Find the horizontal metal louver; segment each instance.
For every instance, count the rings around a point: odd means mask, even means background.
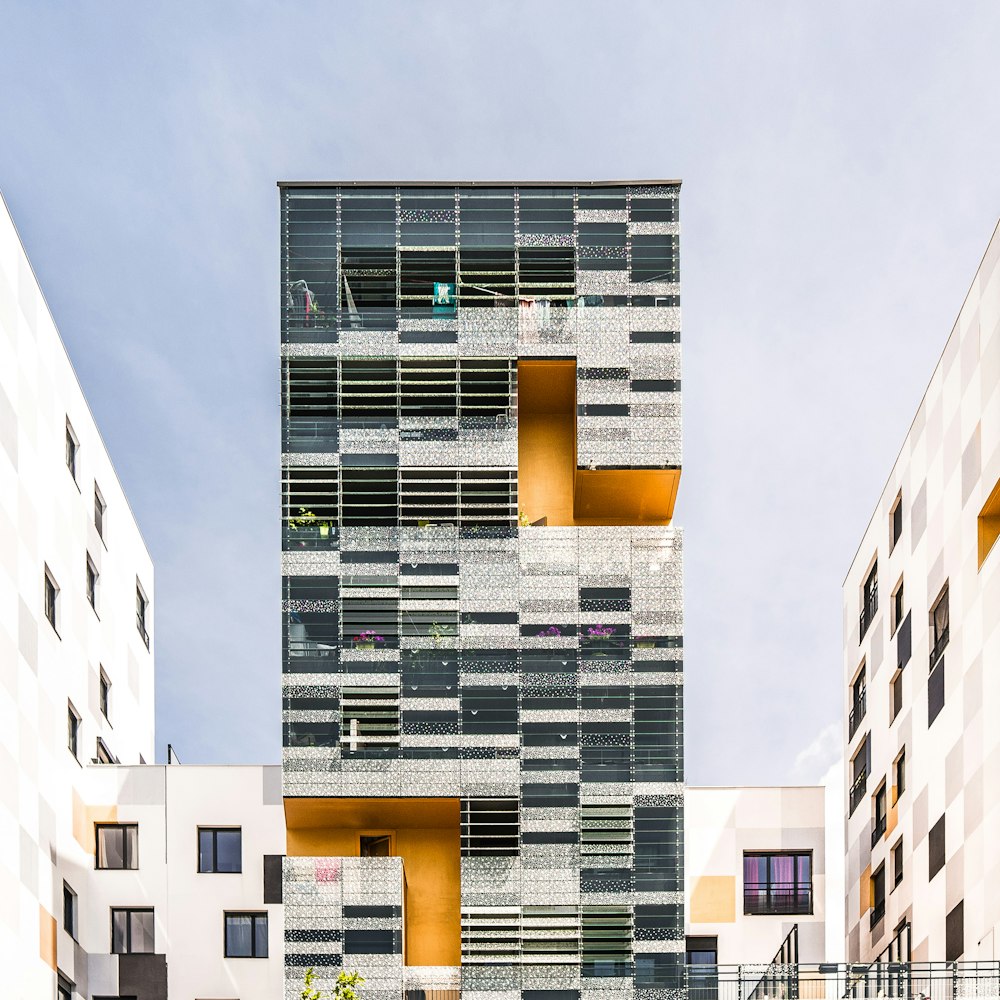
[[[519,803],[517,798],[478,799],[463,799],[461,803],[461,855],[465,857],[486,856],[516,856],[519,851]]]
[[[633,854],[633,823],[632,806],[625,805],[584,804],[581,808],[581,836],[580,841],[582,857],[619,857]]]
[[[399,689],[394,687],[344,687],[341,693],[341,743],[354,750],[376,747],[390,747],[399,745],[400,720]]]

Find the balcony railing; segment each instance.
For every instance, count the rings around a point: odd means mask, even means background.
[[[859,695],[855,697],[854,703],[849,716],[849,739],[853,738],[862,720],[866,713],[866,691],[861,691]]]
[[[812,891],[811,886],[793,883],[779,882],[760,883],[752,882],[744,882],[744,913],[753,915],[812,914]]]
[[[878,608],[878,591],[874,590],[864,599],[859,618],[859,641],[863,639],[877,612]]]
[[[868,773],[865,769],[859,774],[855,778],[850,791],[850,805],[849,812],[852,813],[864,798],[866,794]]]
[[[876,817],[874,823],[871,838],[871,844],[873,848],[879,840],[885,833],[887,828],[887,816],[883,815],[880,817]]]
[[[929,663],[930,668],[933,668],[943,654],[943,652],[949,641],[949,628],[945,627],[934,643],[930,654]]]

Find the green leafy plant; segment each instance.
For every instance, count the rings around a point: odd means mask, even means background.
[[[525,527],[532,526],[527,514],[521,508],[518,513],[518,523],[520,527]]]
[[[450,625],[433,622],[429,627],[428,631],[434,642],[435,646],[440,646],[444,638],[453,634]]]
[[[341,971],[338,976],[333,990],[323,990],[315,987],[316,975],[313,967],[309,967],[306,972],[304,978],[304,987],[300,995],[302,1000],[358,1000],[359,996],[357,987],[364,983],[365,979],[356,971],[349,972]]]

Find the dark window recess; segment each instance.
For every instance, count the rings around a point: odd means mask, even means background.
[[[631,391],[639,393],[652,392],[679,392],[681,388],[681,384],[680,380],[661,379],[635,379],[630,382]]]
[[[398,645],[399,627],[399,599],[394,597],[346,597],[341,600],[343,642],[345,646],[357,649],[375,649],[392,648]],[[377,586],[371,578],[366,578],[368,586]],[[360,582],[354,581],[353,586],[359,586]],[[386,586],[387,580],[381,585]]]
[[[928,727],[934,722],[942,710],[945,702],[945,657],[940,657],[935,664],[928,677],[927,684],[928,718]]]
[[[862,605],[859,617],[859,641],[864,637],[873,620],[878,609],[878,568],[877,561],[872,568],[864,584],[862,596]]]
[[[583,906],[581,916],[581,946],[582,974],[584,978],[601,977],[625,977],[631,974],[633,923],[631,907],[622,906]]]
[[[459,249],[459,264],[460,272],[458,292],[460,305],[464,308],[477,307],[510,306],[514,303],[516,294],[513,218],[511,213],[509,235],[506,230],[492,238],[510,240],[506,245],[487,248],[466,245],[465,227],[463,222],[462,245]]]
[[[343,954],[401,954],[401,930],[344,930]]]
[[[634,331],[630,333],[630,342],[635,343],[680,343],[680,331]]]
[[[894,887],[898,886],[902,881],[904,877],[904,858],[903,841],[901,838],[893,848],[892,852],[893,868],[893,883]]]
[[[631,610],[631,588],[580,588],[580,610],[584,612],[626,612]]]
[[[949,639],[949,590],[947,584],[931,611],[931,643],[930,664],[932,668],[942,656]]]
[[[63,884],[63,928],[73,939],[77,939],[77,895],[65,881]]]
[[[368,858],[392,856],[392,839],[391,835],[378,834],[380,835],[361,835],[359,839],[359,856]]]
[[[521,248],[518,252],[519,276],[518,296],[528,300],[542,298],[560,301],[574,296],[576,275],[575,254],[573,248]],[[526,231],[522,220],[521,231]]]
[[[581,270],[626,270],[628,265],[628,236],[626,223],[609,222],[579,223],[577,244],[578,266]]]
[[[624,211],[626,207],[626,188],[620,187],[583,187],[578,189],[578,206],[580,210],[605,210]]]
[[[459,360],[459,413],[461,426],[468,428],[493,428],[506,426],[511,416],[513,375],[517,362],[499,358],[464,358]]]
[[[268,958],[268,913],[234,913],[226,912],[225,917],[225,958]]]
[[[81,718],[72,705],[68,705],[68,716],[67,720],[68,726],[68,748],[75,757],[79,757],[79,739],[81,722]]]
[[[283,431],[282,450],[289,453],[322,452],[334,452],[338,450],[337,358],[284,358],[282,375]]]
[[[580,707],[584,710],[610,710],[629,711],[631,707],[631,689],[627,686],[609,686],[605,685],[595,686],[589,685],[580,689]]]
[[[898,671],[891,680],[890,689],[890,716],[891,720],[895,720],[902,710],[903,704],[903,673]]]
[[[344,326],[349,328],[355,325],[352,320],[356,313],[363,314],[369,310],[395,311],[397,276],[394,223],[394,205],[380,211],[388,232],[387,246],[354,246],[345,244],[341,247],[340,258],[342,279],[339,305],[344,315]]]
[[[339,505],[338,490],[338,470],[333,467],[288,467],[283,469],[283,544],[286,549],[307,548],[333,548],[338,538]]]
[[[686,994],[690,1000],[718,1000],[718,939],[714,936],[687,936],[685,943],[685,962],[687,966],[687,987]]]
[[[454,250],[436,250],[432,251],[404,249],[400,251],[400,307],[402,316],[413,318],[449,318],[455,316],[456,290],[456,256]],[[443,291],[446,297],[442,299],[442,286],[449,286]]]
[[[896,759],[894,766],[895,799],[897,800],[906,790],[906,757],[904,748]]]
[[[871,877],[871,903],[870,926],[873,930],[878,923],[884,919],[885,915],[886,883],[885,867],[884,862]]]
[[[154,953],[154,911],[150,908],[115,908],[111,910],[112,926],[112,954]]]
[[[399,688],[394,687],[343,687],[341,694],[341,745],[352,752],[398,746],[400,730]]]
[[[965,951],[964,934],[964,900],[958,903],[946,916],[946,960],[950,962],[957,961],[961,958]]]
[[[58,589],[54,581],[46,570],[44,577],[44,613],[47,620],[53,629],[57,629],[57,601]]]
[[[632,239],[631,254],[631,280],[635,283],[658,282],[667,282],[671,283],[679,281],[679,238],[675,235],[634,235]]]
[[[567,807],[577,807],[579,803],[579,785],[575,783],[522,783],[522,805],[526,807],[540,807],[544,808]]]
[[[632,198],[630,206],[629,219],[633,222],[649,222],[670,223],[677,222],[679,218],[679,199],[675,197],[651,197],[649,198]]]
[[[887,826],[887,789],[884,781],[874,796],[873,809],[873,825],[871,837],[871,842],[873,848],[886,832]]]
[[[136,592],[136,619],[137,629],[147,649],[150,647],[150,640],[148,632],[147,620],[148,616],[149,602],[141,586],[137,581]]]
[[[457,563],[424,563],[408,564],[404,563],[400,567],[401,575],[429,576],[433,575],[442,576],[459,576],[459,567]],[[398,562],[398,553],[396,553],[393,560],[388,561]],[[341,560],[343,563],[345,554],[341,553]]]
[[[580,752],[580,766],[581,780],[589,782],[627,782],[631,780],[631,755],[629,746],[589,746],[583,745]]]
[[[368,428],[385,429],[397,426],[399,401],[397,389],[398,369],[396,359],[385,358],[345,359],[341,359],[340,386],[341,428]]]
[[[281,904],[283,900],[282,881],[283,855],[263,855],[263,903],[268,904]]]
[[[522,726],[522,745],[527,746],[575,746],[579,744],[579,737],[576,724],[571,722],[551,723],[530,723],[524,722]]]
[[[744,913],[757,915],[774,914],[809,914],[813,912],[812,889],[812,853],[778,852],[771,853],[753,852],[744,852]]]
[[[77,464],[79,444],[67,418],[66,426],[65,455],[66,464],[75,482],[77,476]]]
[[[579,416],[629,416],[630,412],[630,408],[629,404],[578,404],[577,411]]]
[[[199,860],[198,872],[203,873],[237,873],[242,871],[242,833],[240,828],[198,828]]]
[[[518,698],[517,689],[512,686],[507,688],[491,687],[464,687],[461,693],[462,727],[464,734],[516,734],[518,730]]]
[[[903,524],[902,517],[903,513],[902,508],[902,495],[898,496],[890,514],[890,552],[894,547],[901,537]]]
[[[396,526],[399,522],[398,506],[399,502],[397,471],[395,467],[372,468],[358,467],[341,467],[342,506],[341,523],[345,526]]]
[[[905,595],[903,582],[901,579],[892,595],[892,631],[895,632],[900,626],[904,617],[904,599]]]
[[[850,793],[849,814],[852,814],[860,802],[865,798],[867,790],[867,780],[870,773],[870,733],[865,736],[864,740],[852,760],[852,782]]]
[[[633,850],[633,827],[632,806],[626,805],[582,804],[581,810],[580,854],[585,858],[619,857],[632,855]]]
[[[96,842],[96,868],[101,869],[134,870],[138,868],[138,824],[99,824],[95,826]]]
[[[554,234],[572,235],[574,226],[574,204],[573,195],[570,190],[521,189],[519,193],[519,224],[521,233]],[[524,249],[521,253],[523,259]]]
[[[849,715],[849,739],[853,738],[866,712],[866,670],[863,666],[852,686],[852,705]]]
[[[910,660],[912,653],[912,641],[911,614],[907,614],[900,625],[896,637],[897,659],[897,666],[900,668],[904,667]]]
[[[324,665],[336,662],[341,636],[338,613],[339,581],[337,577],[306,576],[302,577],[285,577],[283,581],[283,614],[285,662],[285,670],[305,661],[322,660]],[[322,672],[323,664],[315,669]]]
[[[946,856],[945,821],[945,817],[943,814],[931,828],[928,834],[928,881],[932,880],[945,866]]]
[[[517,797],[500,799],[463,799],[461,803],[461,857],[488,856],[517,856],[519,849],[519,805]]]
[[[457,363],[456,359],[427,359],[401,358],[399,363],[400,391],[400,415],[405,418],[458,418],[458,386]]]
[[[518,624],[519,620],[518,611],[506,612],[471,611],[462,613],[461,618],[462,624]]]

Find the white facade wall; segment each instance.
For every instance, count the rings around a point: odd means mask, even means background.
[[[774,957],[794,925],[798,925],[799,961],[813,963],[825,961],[826,876],[825,790],[823,786],[794,787],[688,787],[685,792],[685,831],[686,933],[690,936],[717,937],[719,964],[767,963]],[[794,852],[812,852],[812,913],[780,915],[744,913],[744,852]]]
[[[118,759],[130,763],[153,759],[153,659],[136,626],[136,580],[140,581],[151,604],[146,625],[151,633],[155,605],[152,563],[5,205],[0,212],[0,848],[0,969],[4,969],[3,995],[14,1000],[54,996],[56,924],[60,915],[63,879],[80,881],[72,858],[74,806],[86,764],[95,756],[98,736]],[[56,631],[45,618],[43,583],[46,566],[59,587]],[[68,749],[68,703],[81,716],[78,761]],[[66,420],[79,441],[75,481],[66,464]],[[98,572],[96,611],[87,601],[85,580],[88,555]],[[107,506],[103,541],[94,523],[95,482]],[[111,684],[109,719],[99,709],[99,678],[102,667]]]
[[[1000,955],[1000,641],[1000,546],[980,566],[977,549],[977,518],[1000,477],[1000,230],[993,236],[845,580],[843,592],[845,721],[853,708],[852,682],[862,668],[866,677],[866,704],[853,735],[845,731],[847,786],[846,930],[848,959],[866,961],[883,953],[903,925],[909,924],[913,960],[992,959]],[[930,610],[946,584],[949,596],[949,639],[943,651],[943,705],[934,719],[928,708],[935,700]],[[859,618],[864,582],[878,560],[878,610],[863,635]],[[852,763],[870,735],[870,768],[858,784],[858,803],[851,811]],[[884,833],[873,827],[874,795],[885,779],[888,811]],[[872,879],[885,864],[885,914],[873,907]],[[890,515],[898,497],[902,507],[902,534],[893,545]],[[899,789],[893,764],[905,750],[904,789]],[[892,595],[903,581],[902,616],[897,624]],[[898,886],[892,851],[902,843],[903,869]],[[897,713],[891,702],[894,679],[900,684],[901,706]]]
[[[79,943],[85,957],[64,932],[60,932],[59,951],[61,969],[72,974],[82,997],[119,995],[118,959],[111,952],[111,909],[117,907],[153,907],[155,923],[155,953],[165,955],[170,998],[233,998],[259,1000],[280,996],[284,986],[284,926],[282,905],[264,903],[263,856],[285,854],[285,829],[279,766],[171,766],[136,767],[92,766],[85,771],[86,793],[92,819],[112,815],[118,823],[138,823],[139,855],[137,871],[94,870],[94,854],[83,849],[76,853],[81,877]],[[240,827],[242,834],[242,873],[198,873],[198,827]],[[224,952],[224,914],[228,911],[268,914],[268,958],[226,958]],[[74,952],[84,965],[70,966]]]

